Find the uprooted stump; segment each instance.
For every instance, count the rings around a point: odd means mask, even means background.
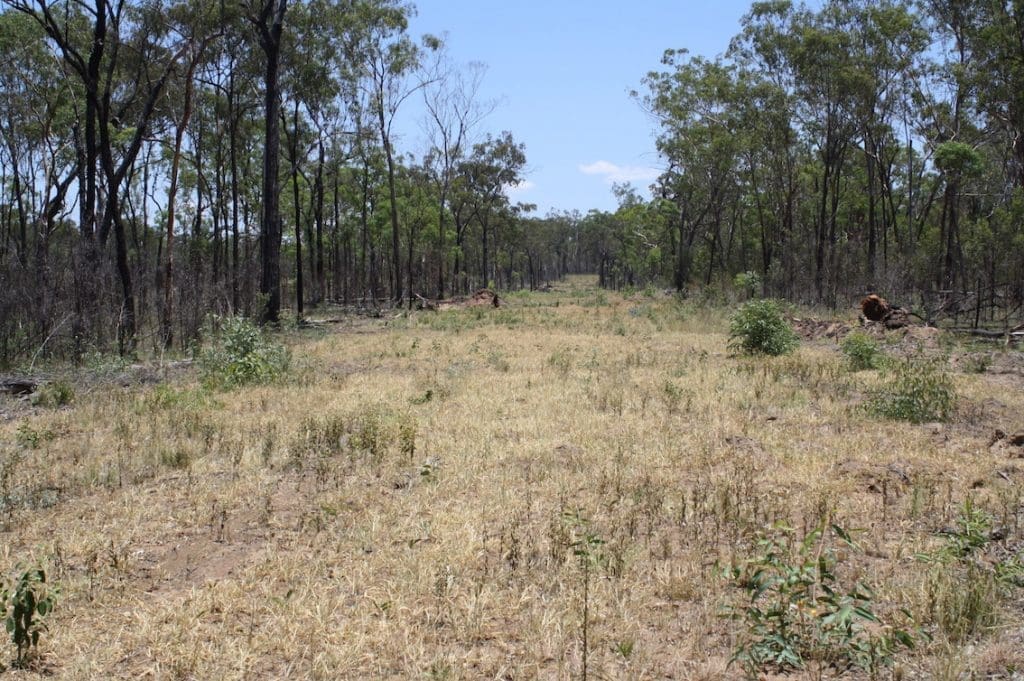
[[[861,301],[861,308],[863,316],[870,321],[883,321],[887,315],[889,315],[892,309],[886,300],[875,294],[870,294]]]
[[[901,307],[893,305],[876,294],[871,294],[861,300],[861,309],[863,318],[868,321],[882,323],[888,329],[898,329],[910,325],[909,313]]]

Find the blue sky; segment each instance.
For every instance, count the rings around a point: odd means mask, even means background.
[[[555,210],[615,209],[616,202],[610,191],[612,182],[630,181],[643,191],[656,176],[659,163],[654,144],[654,124],[627,92],[640,88],[643,75],[660,67],[660,58],[665,48],[687,48],[692,53],[710,57],[722,53],[738,30],[740,19],[750,8],[750,0],[721,0],[711,3],[676,0],[597,0],[588,2],[563,0],[496,2],[489,0],[416,0],[418,15],[409,27],[411,35],[447,33],[448,48],[456,63],[479,61],[488,65],[480,98],[500,100],[498,107],[478,128],[478,133],[510,130],[518,141],[526,143],[528,166],[526,182],[513,192],[513,200],[537,204],[540,215]],[[407,149],[422,152],[421,132],[411,133],[402,142]]]

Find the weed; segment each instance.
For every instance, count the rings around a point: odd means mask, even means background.
[[[993,356],[989,353],[974,353],[966,355],[962,358],[961,363],[962,370],[967,373],[973,373],[982,374],[986,373],[991,366],[993,361]]]
[[[52,611],[57,593],[56,589],[47,585],[45,571],[41,568],[24,570],[10,587],[4,587],[0,593],[0,601],[4,606],[5,628],[17,650],[15,666],[21,668],[25,667],[38,647],[40,635],[46,628],[42,620]]]
[[[24,449],[28,449],[33,450],[38,449],[41,444],[54,440],[57,436],[54,431],[47,429],[35,429],[26,422],[22,422],[18,427],[16,433],[16,442]]]
[[[547,363],[558,371],[564,375],[570,372],[574,365],[574,361],[572,352],[563,348],[556,351],[549,356]]]
[[[61,380],[45,384],[32,398],[32,403],[37,406],[53,408],[57,408],[71,404],[74,400],[75,394],[73,387],[66,381]]]
[[[868,403],[868,409],[871,413],[891,419],[921,423],[931,421],[944,421],[950,416],[957,398],[955,387],[951,378],[936,362],[917,359],[908,359],[900,363],[886,383],[880,389],[875,391]]]
[[[868,335],[862,332],[852,332],[840,344],[841,350],[847,361],[848,368],[854,372],[877,369],[881,368],[885,358],[884,353],[880,350],[876,341]]]
[[[169,468],[181,470],[186,470],[190,468],[192,463],[192,457],[190,453],[187,449],[180,447],[172,447],[174,448],[162,449],[160,452],[160,463]]]
[[[875,613],[874,595],[864,584],[856,583],[848,586],[840,583],[837,576],[838,556],[832,547],[832,538],[849,548],[857,548],[849,534],[836,525],[822,525],[799,540],[790,527],[779,524],[769,533],[761,533],[757,541],[757,553],[741,567],[732,567],[725,572],[733,584],[741,587],[750,598],[746,605],[726,608],[726,616],[744,623],[745,633],[730,662],[740,662],[748,674],[755,676],[763,669],[802,669],[811,661],[820,669],[857,667],[875,675],[880,667],[891,665],[895,651],[901,646],[914,647],[914,636],[906,630],[884,627]]]
[[[944,544],[934,551],[918,554],[918,559],[932,565],[925,580],[925,606],[928,617],[953,640],[960,642],[970,639],[997,623],[999,602],[1015,587],[1024,586],[1024,563],[1020,554],[997,555],[992,551],[994,519],[992,515],[977,506],[968,497],[955,520],[954,527],[942,530]]]
[[[635,641],[632,639],[625,639],[615,643],[613,647],[613,652],[621,657],[625,660],[629,660],[632,656],[635,648]]]
[[[309,417],[304,420],[290,446],[290,465],[297,469],[302,469],[304,462],[310,459],[322,461],[346,452],[365,453],[375,462],[380,462],[389,451],[394,450],[407,459],[414,458],[416,448],[417,426],[415,420],[411,415],[391,409],[382,405],[370,405],[347,415],[338,415],[321,418]]]
[[[775,356],[791,353],[799,344],[798,337],[785,319],[778,304],[771,300],[753,300],[740,307],[730,320],[730,346],[735,347],[747,354],[761,354]]]
[[[685,390],[681,388],[676,384],[670,381],[666,381],[663,387],[665,405],[668,413],[673,414],[678,413],[681,404],[686,394]]]
[[[572,513],[566,513],[563,518],[569,526],[571,541],[569,545],[579,564],[582,580],[582,606],[580,630],[582,651],[581,670],[581,680],[586,681],[588,677],[589,643],[590,625],[590,585],[593,570],[607,566],[607,557],[602,549],[606,542],[592,529],[588,520],[578,510]]]
[[[487,362],[491,367],[500,372],[506,373],[510,371],[511,366],[509,362],[502,353],[495,351],[488,353]]]

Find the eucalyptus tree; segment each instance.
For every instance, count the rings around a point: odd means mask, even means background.
[[[912,87],[923,54],[928,45],[928,38],[921,21],[904,0],[873,2],[859,0],[847,4],[847,27],[853,39],[850,43],[853,73],[851,77],[851,114],[859,136],[866,177],[864,188],[867,203],[866,266],[866,286],[873,288],[876,280],[878,251],[881,244],[884,264],[888,264],[890,231],[899,240],[898,220],[900,215],[894,182],[895,166],[902,152],[894,131],[898,117],[911,114]]]
[[[465,70],[453,66],[444,51],[439,51],[428,79],[429,84],[423,91],[427,115],[426,126],[431,148],[423,164],[428,168],[433,181],[437,198],[437,297],[443,297],[445,289],[445,272],[447,265],[446,221],[449,196],[457,169],[470,144],[472,131],[496,107],[493,102],[479,101],[479,91],[485,71],[484,64],[471,62]]]
[[[990,1],[978,3],[978,16],[968,35],[968,41],[977,65],[977,91],[978,107],[985,117],[991,130],[1002,134],[1008,153],[1004,159],[1006,175],[1017,188],[1024,189],[1024,0],[1010,0],[1002,2]]]
[[[644,80],[650,92],[644,98],[645,107],[656,116],[661,129],[656,145],[669,167],[659,180],[659,194],[677,205],[677,230],[673,240],[675,259],[673,281],[677,290],[683,290],[689,280],[697,241],[706,241],[708,269],[706,279],[710,281],[717,252],[723,242],[721,233],[727,206],[737,187],[736,167],[739,153],[734,101],[735,67],[721,60],[710,61],[701,57],[689,57],[686,51],[668,50],[661,60],[667,71],[650,73]]]
[[[309,268],[314,290],[313,301],[319,303],[323,274],[322,232],[324,141],[323,121],[331,115],[337,93],[341,88],[337,66],[342,49],[339,42],[337,12],[335,6],[319,0],[295,6],[290,17],[290,30],[283,58],[283,87],[290,111],[282,116],[291,176],[295,242],[296,312],[300,319],[304,313],[305,287],[302,248],[302,231],[305,224],[310,259]],[[310,181],[305,167],[313,150],[317,151],[314,180]],[[306,221],[302,219],[302,192],[300,188],[300,175],[309,198]],[[315,228],[321,239],[313,238]],[[291,120],[289,131],[288,116]]]
[[[259,316],[262,323],[278,323],[281,308],[280,261],[282,234],[282,222],[280,212],[280,191],[278,178],[280,155],[280,77],[279,70],[284,22],[289,0],[242,1],[247,18],[255,28],[258,41],[264,56],[264,133],[262,194],[261,263],[260,293],[264,300]]]
[[[167,193],[165,258],[162,283],[164,288],[163,305],[161,316],[161,341],[164,348],[170,348],[173,342],[174,298],[174,252],[176,209],[176,200],[183,142],[193,111],[196,69],[201,65],[210,44],[221,36],[221,32],[217,27],[224,19],[223,12],[218,13],[215,6],[204,3],[191,5],[183,4],[169,8],[167,20],[171,30],[178,34],[186,47],[184,58],[184,72],[181,79],[182,89],[181,109],[174,117],[173,126],[175,130],[171,158],[171,168]],[[197,175],[201,172],[197,166]]]
[[[511,206],[506,190],[521,181],[521,174],[526,164],[525,145],[516,142],[511,132],[506,131],[495,137],[488,134],[484,140],[474,145],[472,153],[460,166],[465,179],[464,189],[468,194],[470,218],[480,227],[481,245],[480,273],[482,284],[486,286],[494,279],[493,263],[490,238],[493,219],[498,212]]]
[[[372,112],[386,162],[391,233],[391,261],[389,271],[392,298],[396,303],[402,300],[402,287],[399,219],[396,182],[396,153],[394,147],[394,124],[398,113],[403,104],[427,84],[419,71],[425,51],[434,51],[441,47],[440,40],[431,36],[425,36],[421,47],[406,33],[409,18],[414,11],[414,7],[397,0],[364,0],[354,3],[354,16],[365,29],[365,37],[359,53],[362,58],[363,88]]]
[[[0,265],[5,283],[0,292],[0,359],[19,352],[29,343],[40,343],[67,319],[59,289],[65,272],[72,270],[64,249],[50,249],[53,242],[69,236],[65,198],[77,175],[73,135],[75,93],[44,44],[44,32],[35,20],[16,11],[0,12],[0,140],[0,242]]]
[[[80,177],[79,182],[80,229],[86,242],[85,254],[91,268],[78,282],[79,310],[84,310],[95,298],[100,253],[112,231],[115,238],[115,261],[121,292],[121,304],[118,316],[118,335],[121,352],[128,353],[134,349],[136,329],[136,304],[121,204],[122,186],[142,146],[158,102],[179,60],[189,47],[186,40],[160,40],[165,36],[151,33],[158,23],[159,6],[133,6],[122,0],[97,0],[92,4],[51,2],[47,0],[4,0],[8,6],[33,18],[43,29],[58,56],[81,85],[84,109],[78,111]],[[77,321],[80,332],[85,323],[82,313]],[[134,87],[119,87],[122,82],[134,83]]]

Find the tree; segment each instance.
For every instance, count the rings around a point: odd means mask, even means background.
[[[424,162],[434,182],[438,205],[437,258],[437,297],[443,297],[445,289],[446,248],[446,220],[448,199],[457,168],[465,153],[473,128],[494,109],[494,103],[480,103],[477,98],[485,69],[481,63],[470,64],[466,73],[456,69],[440,56],[428,80],[429,86],[424,89],[424,100],[427,112],[427,125],[431,148]]]
[[[470,214],[481,229],[481,283],[486,286],[494,279],[493,264],[490,239],[492,219],[499,210],[511,207],[505,189],[519,183],[526,162],[525,145],[516,142],[510,132],[506,131],[496,138],[488,134],[485,139],[473,147],[473,153],[462,165],[462,171],[465,177],[465,187],[470,195]]]
[[[152,39],[148,31],[152,24],[149,7],[138,8],[127,6],[123,0],[97,0],[93,6],[77,5],[84,13],[74,14],[47,0],[7,0],[12,8],[33,18],[44,30],[63,60],[81,81],[85,102],[80,164],[84,176],[80,193],[80,226],[88,243],[86,254],[92,266],[86,282],[95,278],[100,248],[104,247],[112,229],[115,237],[115,260],[123,299],[117,328],[121,353],[130,353],[134,348],[136,328],[136,306],[121,205],[122,183],[136,160],[158,101],[178,61],[187,50],[187,41],[166,45]],[[87,49],[81,43],[81,27],[87,20],[90,26],[91,40]],[[137,82],[139,87],[131,89],[116,88],[122,77]],[[115,131],[130,115],[135,124],[115,136]],[[126,68],[128,73],[118,73],[118,67]],[[135,58],[131,64],[126,60],[129,54]],[[79,287],[88,301],[89,293]],[[102,176],[103,186],[97,180]],[[99,202],[101,188],[104,194]]]
[[[279,74],[284,18],[289,0],[264,0],[258,5],[246,3],[247,18],[255,27],[260,45],[265,57],[264,86],[264,123],[265,137],[263,155],[261,261],[262,269],[260,284],[260,292],[264,299],[260,317],[262,323],[278,323],[281,304],[280,279],[280,255],[282,235],[282,225],[280,211],[280,194],[278,182],[280,136],[279,119],[280,103]]]
[[[413,10],[411,6],[399,4],[393,0],[375,0],[371,2],[361,2],[356,5],[362,22],[368,29],[363,51],[365,75],[364,86],[371,107],[386,163],[389,198],[389,212],[392,235],[390,276],[392,298],[396,303],[402,300],[400,236],[396,182],[396,168],[393,129],[396,116],[403,103],[428,84],[415,74],[421,63],[423,50],[438,50],[442,45],[436,37],[425,36],[423,49],[405,34],[409,17]]]

